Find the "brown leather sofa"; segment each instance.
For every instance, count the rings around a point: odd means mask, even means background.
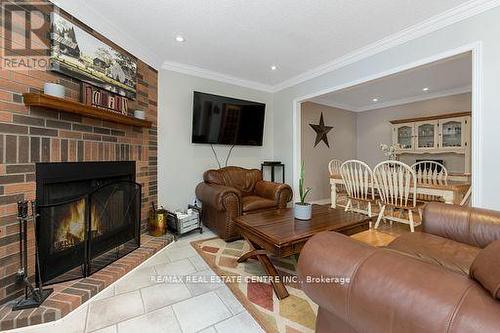
[[[241,215],[268,210],[272,210],[286,207],[287,203],[292,199],[292,191],[289,185],[270,182],[263,180],[261,171],[256,169],[247,169],[231,166],[215,170],[209,170],[204,173],[203,177],[204,181],[197,186],[196,191],[196,195],[203,205],[202,214],[203,223],[220,237],[226,241],[230,241],[242,238],[231,219]]]
[[[299,258],[298,271],[303,282],[303,289],[310,298],[319,305],[316,332],[357,332],[383,333],[390,332],[446,333],[500,332],[500,212],[435,203],[426,205],[423,218],[423,232],[409,233],[402,235],[384,248],[373,247],[336,233],[321,233],[312,238],[304,247]],[[337,277],[336,283],[325,283],[325,277]]]

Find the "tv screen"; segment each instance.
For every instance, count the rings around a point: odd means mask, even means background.
[[[193,109],[193,119],[192,142],[195,143],[262,146],[265,110],[265,104],[209,94],[198,92],[194,92]]]

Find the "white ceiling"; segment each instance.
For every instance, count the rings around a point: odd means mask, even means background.
[[[451,15],[463,17],[472,12],[477,13],[479,4],[485,4],[487,0],[286,0],[96,0],[76,1],[52,0],[53,2],[138,56],[143,55],[152,62],[159,62],[165,68],[223,79],[272,91],[328,68],[334,61],[354,55],[357,51],[406,32],[419,25],[421,32],[429,31],[428,26],[436,23],[437,17],[448,19],[447,24],[452,23]],[[187,40],[181,44],[174,40],[179,33]],[[269,70],[272,64],[279,66],[276,71]]]
[[[313,102],[357,112],[370,110],[444,96],[452,95],[471,91],[472,79],[472,57],[470,52],[461,55],[455,56],[375,80],[327,94],[310,99]],[[424,92],[423,88],[430,88]],[[374,98],[379,100],[374,102]]]

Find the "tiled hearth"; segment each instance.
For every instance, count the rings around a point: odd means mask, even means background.
[[[203,234],[194,232],[179,238],[176,242],[161,250],[134,270],[79,308],[60,320],[15,331],[17,333],[116,333],[158,332],[179,333],[197,332],[202,333],[264,333],[257,323],[224,283],[220,281],[213,283],[209,279],[216,274],[191,245],[192,241],[217,237],[210,230],[204,229]],[[178,277],[178,281],[159,282],[150,278],[156,275]],[[201,283],[190,283],[183,279],[186,275],[207,279]]]
[[[0,306],[0,330],[5,330],[39,324],[58,320],[77,308],[88,300],[142,263],[147,259],[162,249],[173,240],[167,236],[157,238],[144,234],[141,237],[141,247],[99,271],[89,277],[49,286],[55,290],[44,303],[38,308],[19,311],[12,311],[12,302],[4,305]]]

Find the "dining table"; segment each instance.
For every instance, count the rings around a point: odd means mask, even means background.
[[[459,204],[462,199],[467,192],[471,185],[470,181],[459,181],[449,180],[447,181],[437,181],[433,183],[417,183],[416,189],[416,193],[422,195],[429,195],[442,197],[445,203],[452,204]],[[340,174],[335,174],[330,176],[331,194],[331,208],[336,208],[337,204],[337,185],[344,185],[344,182]]]

